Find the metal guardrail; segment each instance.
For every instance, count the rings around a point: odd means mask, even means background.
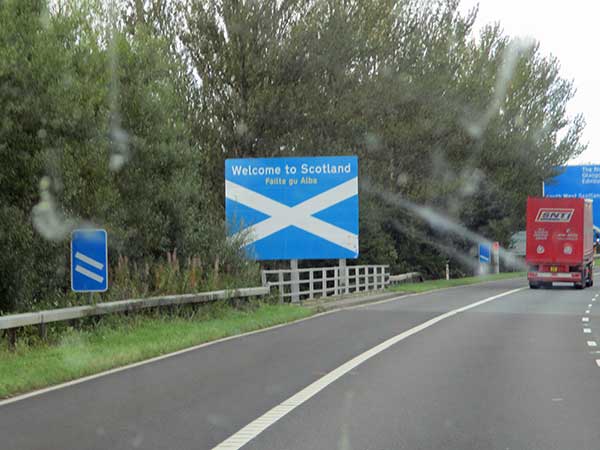
[[[40,335],[44,337],[46,331],[45,327],[48,323],[72,320],[121,312],[134,312],[139,310],[165,306],[172,306],[189,304],[206,303],[218,300],[266,296],[271,292],[269,287],[262,286],[260,287],[243,288],[231,290],[225,290],[188,294],[152,297],[100,303],[93,305],[80,306],[11,315],[0,316],[0,330],[8,330],[9,346],[14,346],[16,338],[16,329],[26,326],[35,325],[40,326]]]
[[[424,281],[420,272],[411,272],[409,273],[394,275],[389,276],[389,281],[392,285],[411,282],[416,281]]]
[[[389,265],[362,265],[358,266],[341,266],[297,269],[298,281],[294,281],[292,275],[293,269],[261,270],[262,285],[277,288],[282,301],[289,299],[293,301],[296,294],[298,299],[312,299],[316,297],[321,297],[381,289],[385,288],[389,283]],[[298,289],[297,293],[293,292],[293,286],[296,282]]]

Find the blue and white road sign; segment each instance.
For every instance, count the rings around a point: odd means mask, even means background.
[[[107,235],[106,231],[102,229],[81,229],[72,231],[71,242],[71,287],[74,292],[102,292],[107,290],[108,282]]]
[[[543,184],[543,196],[548,197],[571,198],[584,198],[593,200],[593,222],[596,233],[600,232],[600,165],[573,165],[560,168],[561,173],[552,179],[546,180]]]
[[[226,215],[230,234],[244,239],[249,257],[259,260],[288,259],[314,259],[357,258],[359,253],[358,240],[358,158],[354,156],[310,157],[231,159],[227,160],[225,166]]]
[[[491,261],[491,245],[489,244],[480,243],[479,246],[479,259],[480,263],[488,263],[488,265]]]

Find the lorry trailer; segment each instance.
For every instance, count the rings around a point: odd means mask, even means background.
[[[551,287],[554,282],[572,282],[576,288],[581,289],[593,285],[593,225],[592,200],[580,198],[551,198],[529,197],[527,201],[526,248],[526,261],[528,268],[528,279],[530,288]]]

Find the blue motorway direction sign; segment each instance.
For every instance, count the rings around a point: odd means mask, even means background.
[[[288,259],[314,259],[357,258],[359,253],[358,246],[358,159],[355,155],[334,157],[299,157],[277,158],[235,159],[226,160],[225,171],[226,211],[229,233],[244,240],[247,253],[251,258],[259,260]]]
[[[544,197],[577,198],[581,197],[593,200],[593,220],[596,233],[600,232],[600,165],[575,165],[559,168],[560,174],[553,178],[545,181],[543,184]]]
[[[80,229],[72,231],[71,242],[71,287],[74,292],[102,292],[107,290],[108,284],[107,235],[106,230],[98,229]]]
[[[479,259],[480,263],[491,263],[491,245],[489,244],[480,243],[479,246]]]

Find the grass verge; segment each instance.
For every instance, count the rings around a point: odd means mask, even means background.
[[[457,286],[469,285],[488,281],[509,279],[522,277],[526,276],[526,272],[511,272],[507,273],[503,273],[472,277],[460,278],[448,280],[436,280],[426,281],[419,283],[409,283],[396,285],[389,288],[390,291],[395,292],[418,293],[445,288]]]
[[[78,331],[69,329],[59,335],[54,343],[44,344],[20,344],[13,353],[4,348],[0,350],[0,399],[25,392],[49,386],[182,349],[217,339],[300,319],[314,314],[314,309],[298,306],[261,303],[244,311],[225,306],[213,308],[202,316],[184,317],[152,316],[115,317],[91,329]]]

